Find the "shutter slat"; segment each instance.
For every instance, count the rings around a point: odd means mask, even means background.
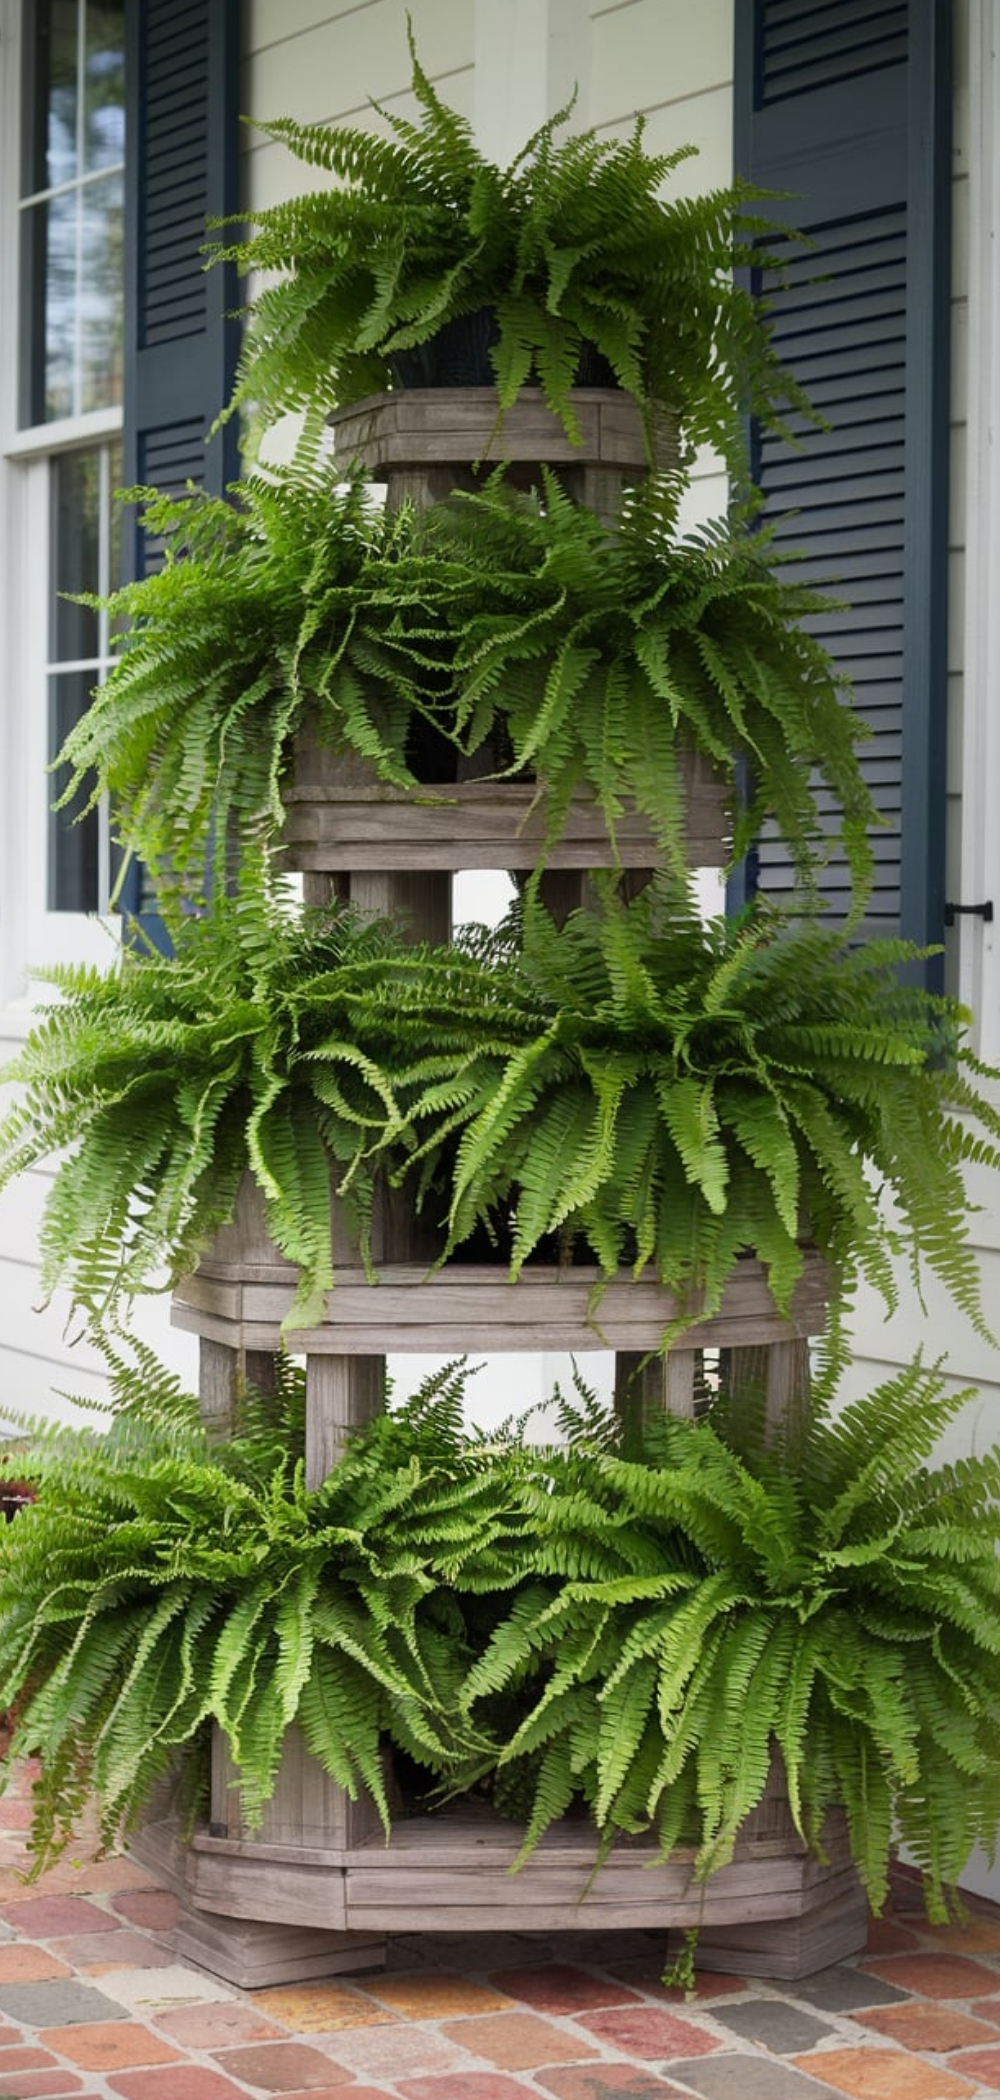
[[[789,9],[778,0],[758,0],[759,50],[759,103],[762,107],[846,84],[858,77],[906,63],[908,30],[907,7],[898,0],[865,6],[846,0],[842,6],[815,8],[803,3]]]
[[[238,124],[239,0],[126,0],[129,110],[126,244],[128,257],[125,434],[125,478],[175,488],[192,479],[221,494],[237,472],[236,430],[230,425],[206,447],[206,435],[232,389],[239,329],[230,316],[239,296],[234,271],[223,266],[205,273],[206,219],[235,212],[239,205]],[[138,535],[126,553],[127,573],[142,574],[149,562]],[[171,344],[178,345],[178,359],[168,356]]]

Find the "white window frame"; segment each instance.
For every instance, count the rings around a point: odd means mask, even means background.
[[[51,586],[50,462],[56,453],[87,448],[122,431],[122,411],[115,407],[24,429],[18,429],[21,91],[26,0],[0,0],[0,279],[6,311],[18,314],[18,327],[0,330],[0,799],[0,1001],[12,1026],[35,1002],[28,972],[62,962],[91,962],[104,967],[112,960],[121,930],[118,917],[48,909],[49,825],[48,722]]]

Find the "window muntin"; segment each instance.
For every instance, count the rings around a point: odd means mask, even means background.
[[[124,11],[122,0],[36,0],[27,24],[20,242],[22,318],[19,420],[23,428],[74,417],[121,403],[124,110]]]

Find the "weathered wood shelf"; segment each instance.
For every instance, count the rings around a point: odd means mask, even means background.
[[[240,1352],[273,1352],[283,1343],[309,1355],[364,1355],[384,1352],[446,1354],[474,1351],[596,1350],[644,1352],[660,1348],[665,1330],[682,1311],[677,1297],[658,1283],[624,1273],[602,1286],[596,1268],[529,1267],[513,1282],[501,1265],[448,1263],[430,1274],[420,1263],[387,1263],[373,1285],[359,1268],[339,1270],[322,1326],[288,1332],[284,1326],[294,1299],[294,1273],[285,1264],[214,1264],[209,1255],[174,1293],[173,1324]],[[826,1266],[816,1250],[808,1250],[788,1321],[775,1309],[762,1264],[750,1255],[739,1259],[716,1314],[689,1330],[691,1348],[764,1347],[819,1333],[825,1323],[830,1288]],[[688,1309],[697,1318],[697,1300]]]
[[[546,849],[544,808],[532,808],[536,792],[533,783],[478,779],[431,786],[415,794],[348,772],[338,755],[299,738],[291,781],[282,794],[286,812],[280,863],[288,870],[331,872],[372,870],[432,872],[501,868],[530,871],[543,859],[548,869],[654,868],[663,860],[662,850],[641,813],[626,808],[610,839],[599,804],[579,796],[571,803],[560,837]],[[685,751],[678,756],[684,809],[684,851],[693,867],[724,867],[729,857],[732,830],[729,784],[700,753]]]

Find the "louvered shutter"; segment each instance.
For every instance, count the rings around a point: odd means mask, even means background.
[[[203,269],[207,218],[239,210],[238,118],[239,0],[126,0],[127,110],[126,221],[125,482],[151,483],[166,490],[181,490],[189,479],[220,494],[238,471],[236,429],[231,423],[206,446],[205,437],[231,389],[238,347],[237,284],[231,268]],[[134,576],[143,573],[144,552],[134,538],[126,572]]]
[[[812,627],[852,678],[855,709],[873,733],[860,756],[885,826],[874,838],[878,873],[865,931],[936,943],[943,936],[946,697],[946,622],[950,152],[949,9],[943,0],[877,5],[873,0],[736,0],[736,170],[763,187],[790,193],[767,211],[809,237],[808,250],[789,242],[784,279],[758,271],[759,288],[771,302],[775,347],[830,427],[818,433],[799,421],[801,452],[769,436],[755,440],[755,464],[767,518],[781,544],[805,553],[795,573],[832,586],[849,609],[817,618]],[[759,842],[750,883],[772,895],[788,894],[793,875],[779,839],[766,835]],[[836,857],[823,880],[829,920],[841,918],[847,902],[846,869]],[[819,795],[825,828],[834,829],[838,812]]]
[[[126,121],[124,483],[151,484],[166,492],[182,492],[189,480],[219,495],[238,474],[238,440],[234,421],[206,443],[207,433],[231,392],[238,349],[238,285],[232,268],[203,269],[207,219],[239,210],[239,0],[126,0]],[[130,511],[123,537],[123,572],[126,579],[139,578],[158,562],[159,552]],[[123,906],[158,943],[162,935],[139,869],[134,869],[122,897]]]

